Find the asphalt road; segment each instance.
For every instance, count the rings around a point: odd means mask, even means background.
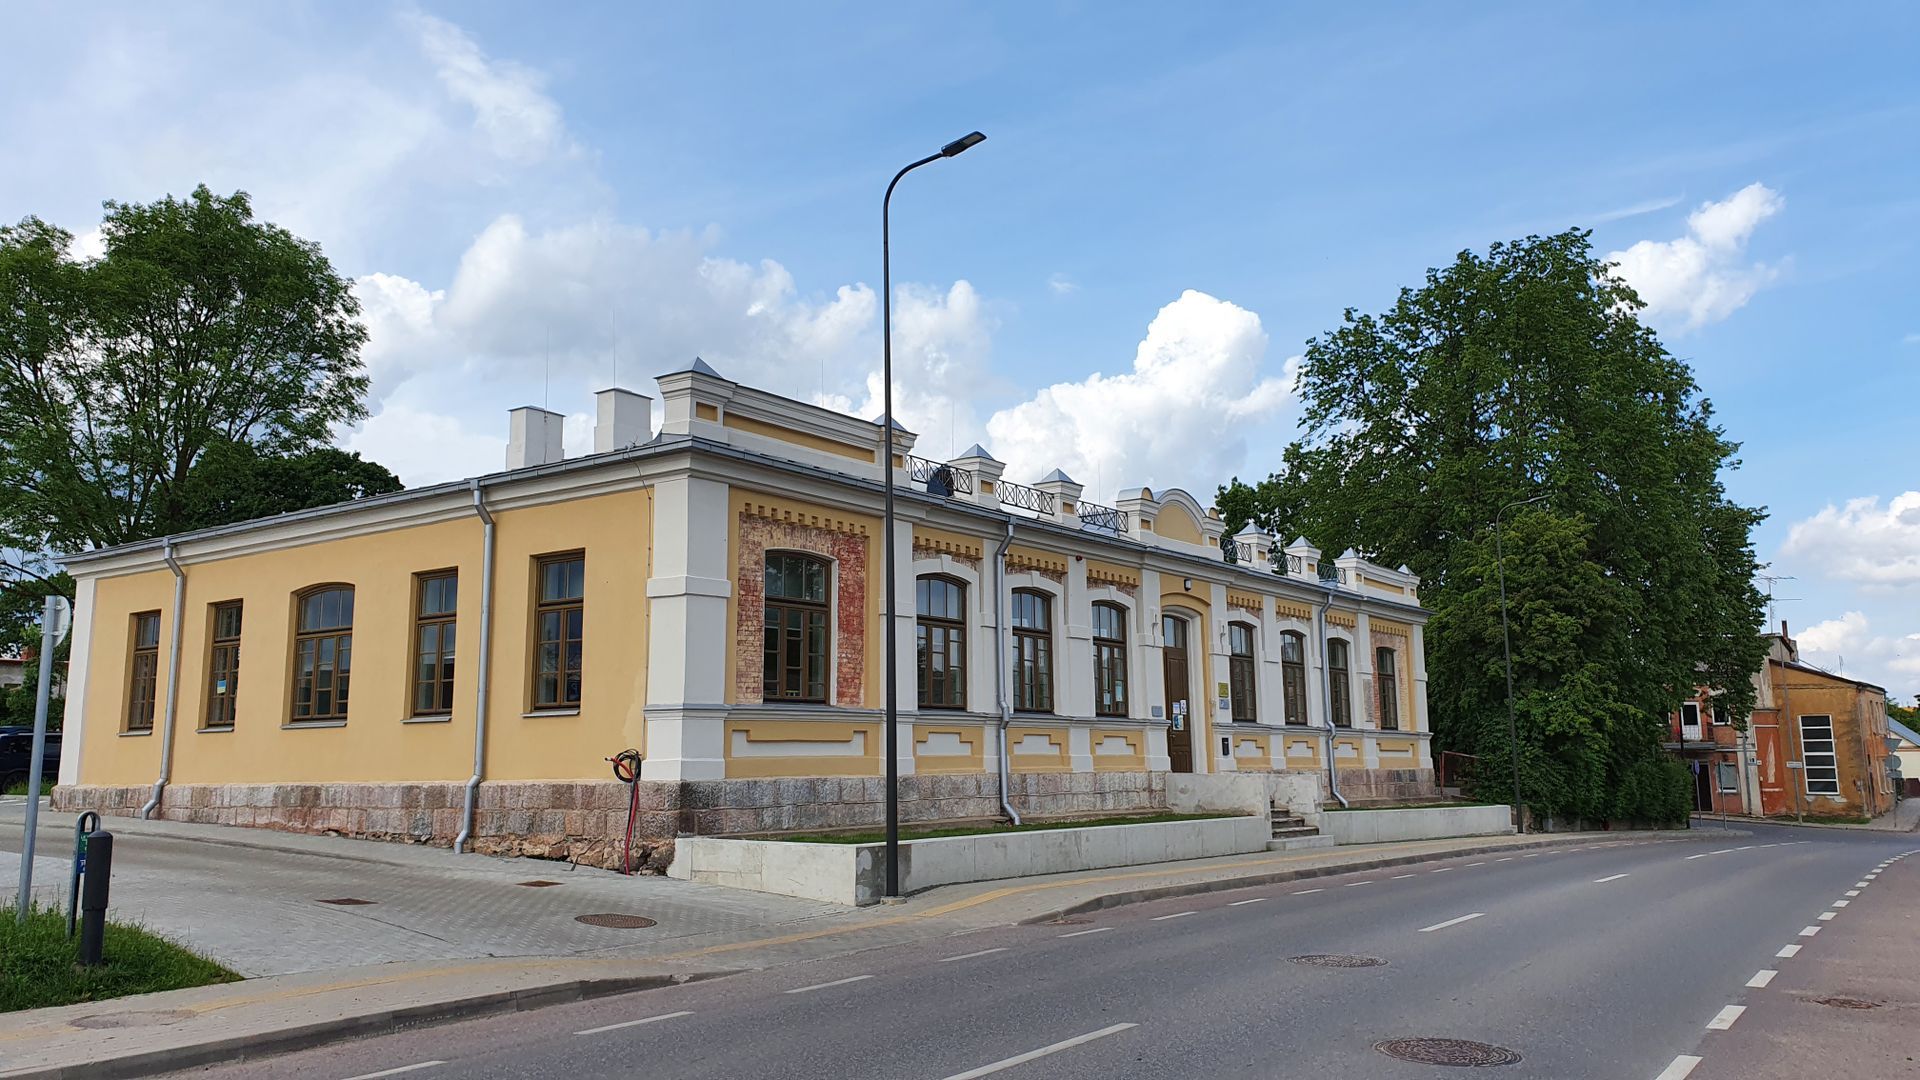
[[[1849,931],[1845,918],[1818,920],[1833,899],[1885,859],[1916,844],[1913,836],[1749,826],[1727,838],[1710,826],[1682,840],[1483,856],[1137,905],[1061,924],[988,930],[603,1000],[410,1031],[209,1071],[214,1077],[342,1078],[629,1077],[963,1080],[992,1075],[1088,1080],[1122,1077],[1425,1077],[1458,1075],[1457,1070],[1393,1059],[1374,1048],[1383,1040],[1416,1036],[1473,1040],[1511,1049],[1521,1057],[1494,1074],[1560,1080],[1676,1077],[1674,1061],[1696,1049],[1728,1006],[1742,1004],[1755,970],[1795,962],[1776,955],[1794,943],[1811,955]],[[1309,953],[1384,959],[1381,966],[1330,969],[1291,962]]]

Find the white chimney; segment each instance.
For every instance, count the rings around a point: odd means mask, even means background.
[[[563,442],[564,415],[531,405],[510,410],[510,429],[505,468],[510,470],[555,463],[564,459]]]
[[[594,453],[604,453],[646,443],[651,437],[651,397],[614,386],[596,393],[596,422],[594,432]]]

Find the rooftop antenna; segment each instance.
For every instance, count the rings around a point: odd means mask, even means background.
[[[1756,575],[1758,579],[1767,583],[1768,610],[1767,625],[1769,632],[1777,623],[1775,607],[1776,602],[1794,602],[1801,598],[1781,597],[1774,596],[1774,588],[1777,582],[1797,580],[1794,576],[1761,573]]]
[[[543,409],[548,408],[550,403],[551,349],[551,336],[550,323],[544,327],[545,349],[545,368],[543,378]]]

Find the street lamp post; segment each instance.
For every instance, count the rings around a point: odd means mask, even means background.
[[[890,200],[896,186],[906,174],[922,166],[957,155],[985,140],[985,135],[977,130],[943,146],[938,152],[902,167],[887,187],[883,201],[883,381],[882,453],[884,474],[883,551],[884,593],[885,783],[885,897],[900,897],[898,845],[898,736],[897,729],[895,532],[893,383],[892,378],[890,258]]]
[[[1516,824],[1517,830],[1524,831],[1526,820],[1524,804],[1521,794],[1517,728],[1515,716],[1510,634],[1505,584],[1501,528],[1502,517],[1510,510],[1542,501],[1548,497],[1545,493],[1531,498],[1508,504],[1498,512],[1494,523],[1496,546],[1496,562],[1501,610],[1509,737]]]

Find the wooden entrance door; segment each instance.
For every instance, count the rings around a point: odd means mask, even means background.
[[[1188,623],[1180,617],[1166,614],[1163,618],[1163,647],[1166,714],[1171,722],[1168,732],[1168,751],[1171,770],[1177,772],[1193,772],[1194,718],[1189,704],[1190,686],[1188,652]]]

